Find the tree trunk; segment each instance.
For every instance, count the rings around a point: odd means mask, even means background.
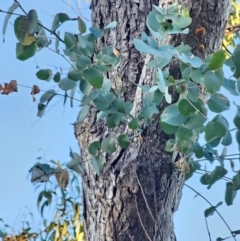
[[[155,115],[151,123],[144,131],[141,138],[135,138],[127,150],[117,150],[113,155],[106,155],[106,164],[100,176],[95,173],[90,162],[85,162],[85,172],[82,177],[84,194],[84,212],[86,241],[129,241],[153,240],[169,241],[176,240],[173,225],[173,214],[177,209],[181,196],[182,186],[173,175],[172,155],[164,151],[165,141],[170,138],[162,132],[159,126],[160,115]],[[145,58],[134,48],[133,39],[140,37],[142,31],[148,32],[145,24],[147,15],[152,9],[152,5],[159,5],[163,6],[171,1],[143,0],[91,0],[93,26],[102,27],[115,20],[119,23],[116,28],[108,32],[98,43],[98,48],[105,44],[116,46],[121,54],[121,61],[117,68],[108,73],[108,78],[112,80],[113,86],[117,88],[122,84],[125,88],[124,98],[134,102],[134,114],[137,115],[141,101],[141,90],[135,87],[131,82],[149,84],[153,80],[151,70],[144,66]],[[175,45],[181,42],[188,44],[193,48],[193,53],[204,59],[208,54],[214,52],[220,48],[230,7],[230,0],[185,0],[181,2],[189,10],[193,21],[190,27],[190,33],[186,36],[174,36],[168,41]],[[81,154],[84,160],[90,159],[88,152],[88,146],[93,141],[108,137],[115,137],[117,132],[123,133],[130,131],[123,125],[110,131],[104,121],[96,121],[96,110],[90,108],[90,113],[83,123],[77,126],[75,131],[81,150]],[[177,63],[170,66],[170,74],[179,79],[180,75]],[[200,36],[195,33],[195,29],[201,26],[206,29],[206,35]],[[204,51],[199,48],[200,43],[205,46]],[[166,104],[161,104],[160,114]],[[183,175],[178,176],[183,180]]]

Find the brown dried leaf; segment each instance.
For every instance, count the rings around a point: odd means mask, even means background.
[[[67,187],[69,180],[69,175],[67,170],[65,169],[58,168],[55,172],[55,176],[58,183],[61,188],[64,189]]]
[[[180,168],[181,172],[185,174],[189,172],[190,170],[190,169],[186,160],[184,159],[186,158],[181,158],[180,160],[176,162],[176,166]]]
[[[33,85],[31,92],[31,95],[34,95],[39,93],[40,91],[39,87],[37,85]]]
[[[4,86],[1,85],[0,90],[1,91],[2,91],[1,95],[2,94],[8,95],[9,93],[16,92],[18,91],[17,82],[16,80],[12,80],[8,83],[4,83]]]

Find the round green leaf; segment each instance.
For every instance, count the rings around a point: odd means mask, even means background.
[[[197,159],[198,158],[202,158],[204,153],[203,149],[199,143],[199,141],[198,143],[197,141],[193,143],[193,151]]]
[[[130,121],[128,125],[128,126],[130,129],[135,130],[138,128],[138,122],[134,119]]]
[[[83,80],[82,73],[82,71],[80,70],[73,70],[69,72],[68,73],[68,78],[72,80],[78,81],[79,80]]]
[[[225,146],[229,146],[232,142],[232,138],[231,133],[227,130],[225,135],[222,139],[221,144]]]
[[[66,78],[61,79],[58,84],[59,88],[65,91],[67,91],[74,88],[76,84],[76,81],[71,80],[66,77]]]
[[[27,16],[28,18],[28,29],[29,33],[34,34],[35,31],[37,27],[38,23],[38,16],[36,10],[33,9],[29,11]]]
[[[57,72],[54,76],[53,78],[54,82],[58,83],[60,80],[61,76],[60,72]]]
[[[190,102],[186,99],[181,99],[183,100],[180,100],[178,104],[178,108],[180,113],[185,116],[189,116],[193,114],[196,110]]]
[[[225,57],[226,55],[224,50],[220,50],[218,51],[212,55],[212,57],[210,59],[209,65],[209,69],[214,70],[218,70],[218,69],[222,68],[223,65],[225,61]]]
[[[122,134],[120,135],[119,135],[117,139],[118,143],[121,148],[125,149],[129,146],[130,142],[130,141],[127,135],[126,134]]]
[[[67,32],[65,32],[64,39],[65,44],[67,49],[69,49],[71,51],[76,44],[77,38],[76,40],[76,36],[71,33]]]
[[[226,98],[223,94],[219,93],[214,93],[216,94],[211,95],[210,99],[208,100],[207,104],[209,108],[212,112],[219,113],[225,110],[228,110],[230,106],[230,102],[227,97]]]
[[[186,121],[183,125],[183,127],[187,128],[188,129],[195,129],[199,128],[206,122],[207,118],[202,115],[201,113],[197,113],[197,114],[192,115],[194,116],[189,116]],[[206,111],[202,114],[206,115]]]
[[[27,46],[23,46],[22,44],[18,43],[17,42],[16,49],[16,55],[17,59],[21,60],[22,61],[27,60],[25,59],[31,58],[35,54],[37,50],[37,46],[33,43],[31,45]]]
[[[101,144],[101,149],[107,153],[109,154],[113,153],[116,149],[115,143],[114,139],[110,138],[107,138],[103,140]]]
[[[222,137],[226,134],[226,129],[224,125],[220,122],[215,122],[212,121],[208,122],[205,128],[205,137],[206,141],[209,141],[213,139],[213,138]]]
[[[85,33],[86,31],[86,25],[84,21],[78,16],[78,28],[80,32],[81,33]]]
[[[92,85],[91,85],[85,80],[83,80],[81,81],[79,86],[80,90],[83,94],[88,96],[91,92],[92,88],[93,88]]]
[[[89,153],[93,156],[97,156],[98,155],[98,151],[101,149],[101,145],[99,141],[95,141],[91,143],[88,148]]]
[[[204,84],[206,88],[207,92],[212,93],[212,94],[215,93],[220,90],[220,88],[222,85],[224,77],[223,78],[223,73],[222,69],[220,69],[216,71],[207,71],[204,76]]]
[[[100,175],[100,174],[102,170],[105,165],[106,161],[103,155],[99,155],[97,156],[92,156],[91,161],[93,167],[97,174]]]
[[[102,75],[96,68],[92,67],[88,69],[86,69],[84,70],[82,74],[83,74],[84,79],[90,83],[93,87],[97,88],[101,88],[103,83],[103,77]]]
[[[228,182],[226,183],[225,198],[225,202],[227,206],[229,206],[233,204],[233,201],[236,196],[236,192],[237,191],[233,190],[233,184],[232,182]]]
[[[50,81],[52,75],[52,71],[49,69],[41,69],[43,70],[39,70],[36,74],[37,78],[41,80],[46,80],[47,82]]]
[[[122,118],[122,114],[118,113],[112,113],[114,114],[109,114],[106,119],[106,122],[109,128],[113,128],[118,125]]]
[[[239,78],[240,76],[240,67],[239,69],[240,63],[240,51],[235,51],[237,52],[234,52],[233,58],[233,62],[235,69],[234,76],[235,78]]]
[[[240,130],[239,128],[236,132],[236,140],[239,146],[240,144]]]
[[[180,126],[181,125],[185,122],[187,118],[180,113],[177,106],[174,104],[172,105],[170,105],[164,109],[163,113],[161,115],[161,121],[166,123],[170,125],[176,126]]]
[[[160,122],[160,126],[163,131],[167,134],[175,134],[177,131],[179,127],[173,126],[161,121]]]

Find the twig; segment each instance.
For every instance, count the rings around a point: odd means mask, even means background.
[[[207,218],[205,216],[205,221],[208,234],[209,238],[209,241],[211,241],[211,239],[212,241],[211,236],[208,225]]]
[[[22,16],[25,17],[25,15],[14,13],[6,11],[0,9],[0,12],[4,13],[18,16]]]
[[[142,222],[140,214],[138,209],[137,198],[135,194],[135,201],[137,213],[140,223],[143,229],[145,234],[147,237],[149,241],[153,241],[152,240],[147,232],[147,231],[144,226]]]
[[[173,172],[173,174],[177,181],[178,181],[182,184],[189,188],[190,189],[198,195],[208,203],[211,207],[212,207],[216,207],[212,205],[210,201],[209,201],[201,194],[193,188],[185,183],[183,182],[177,177],[175,172]],[[226,226],[229,230],[231,234],[235,241],[237,241],[232,233],[232,230],[231,229],[225,220],[216,208],[215,209],[215,211],[219,216],[225,224]]]
[[[136,172],[136,177],[142,193],[145,203],[152,219],[156,225],[156,221],[153,215],[149,206],[145,195],[141,184],[137,174]]]
[[[48,49],[61,56],[69,63],[74,70],[76,70],[76,69],[72,64],[65,56],[58,52],[53,49],[52,49],[48,47],[47,46]]]

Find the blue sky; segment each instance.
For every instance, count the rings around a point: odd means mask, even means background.
[[[1,155],[0,166],[1,173],[0,178],[0,218],[13,227],[17,227],[28,210],[34,213],[36,223],[40,223],[40,216],[37,210],[36,202],[38,194],[28,176],[28,170],[37,162],[36,158],[41,156],[46,163],[52,159],[65,163],[69,161],[69,147],[78,152],[79,148],[75,138],[72,124],[76,119],[80,108],[78,102],[74,102],[74,107],[70,108],[69,101],[63,107],[63,98],[56,96],[50,104],[46,113],[40,120],[37,116],[37,103],[41,94],[36,95],[37,101],[34,103],[30,94],[30,89],[19,87],[19,91],[8,96],[0,95],[0,107],[1,113],[0,122],[1,132],[0,151]],[[54,74],[61,68],[67,73],[70,65],[60,56],[46,49],[39,51],[35,57],[23,62],[16,59],[15,54],[15,45],[17,41],[14,35],[12,23],[15,19],[14,15],[10,20],[5,38],[5,43],[0,42],[0,58],[1,62],[0,75],[0,83],[8,82],[15,78],[18,83],[27,86],[38,85],[42,90],[57,89],[57,85],[52,81],[47,83],[38,79],[35,74],[39,69],[50,68]],[[185,187],[179,209],[175,216],[175,229],[178,240],[191,241],[208,240],[203,211],[210,206],[199,197],[194,198],[195,193]],[[51,27],[54,15],[59,12],[67,12],[71,18],[78,15],[61,0],[37,0],[33,1],[27,0],[22,0],[20,4],[28,11],[33,8],[37,10],[39,18],[45,26]],[[220,181],[209,190],[199,182],[200,175],[194,173],[194,177],[187,182],[211,201],[215,205],[220,201],[224,201],[225,183]],[[240,218],[239,213],[240,199],[238,194],[232,207],[227,207],[224,203],[219,210],[233,230],[240,229]],[[219,236],[224,237],[229,236],[229,232],[216,214],[208,219],[213,241]],[[77,22],[66,22],[60,29],[63,37],[64,31],[77,32]],[[82,14],[90,20],[90,12],[82,0]],[[12,2],[3,0],[0,4],[0,9],[7,10]],[[235,108],[231,101],[232,111],[226,112],[226,116],[232,117],[235,113]],[[238,152],[236,145],[228,149],[228,154]],[[5,14],[0,13],[0,24],[2,26]],[[71,6],[76,10],[76,2],[71,0]],[[212,170],[215,166],[207,163],[206,167]],[[76,98],[80,98],[80,93],[76,92]],[[239,97],[234,100],[239,105]],[[18,9],[16,12],[21,13]]]

